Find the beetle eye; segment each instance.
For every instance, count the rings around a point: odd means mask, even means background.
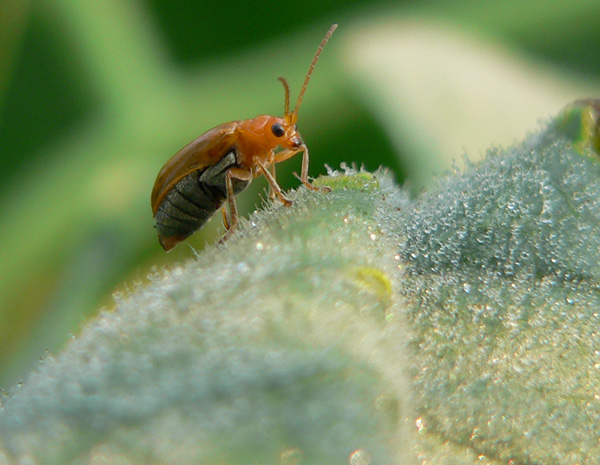
[[[282,137],[285,133],[285,131],[281,124],[277,123],[274,123],[271,128],[273,134],[277,137]]]

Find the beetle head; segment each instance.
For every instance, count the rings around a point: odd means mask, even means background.
[[[271,117],[268,123],[268,129],[270,132],[269,137],[272,138],[272,142],[273,146],[278,146],[289,149],[295,149],[305,145],[302,137],[298,131],[296,124],[292,122],[286,117],[281,118],[279,117]]]

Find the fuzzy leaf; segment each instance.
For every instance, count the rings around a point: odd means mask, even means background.
[[[346,464],[429,462],[434,464],[591,463],[600,455],[599,295],[600,261],[600,160],[595,146],[598,132],[597,102],[588,100],[577,103],[519,145],[489,152],[485,160],[441,181],[438,190],[412,201],[393,184],[385,172],[332,172],[317,183],[334,189],[328,194],[297,190],[292,208],[270,205],[250,217],[224,246],[210,247],[191,261],[151,277],[151,282],[118,299],[116,308],[95,320],[56,357],[48,357],[26,383],[5,398],[0,414],[0,463],[73,464],[119,463]]]
[[[405,342],[392,283],[398,266],[393,257],[394,247],[380,217],[390,209],[388,201],[407,202],[385,175],[362,173],[331,178],[333,191],[327,195],[301,190],[295,193],[293,207],[271,206],[242,223],[242,231],[223,246],[211,247],[194,260],[152,278],[152,282],[119,299],[115,311],[105,312],[55,358],[47,358],[38,371],[6,401],[0,416],[0,436],[6,454],[16,457],[31,456],[40,464],[92,463],[102,457],[112,463],[118,458],[126,463],[298,463],[348,463],[349,458],[390,463],[409,450],[396,442],[404,425],[397,421],[407,399],[402,352]]]

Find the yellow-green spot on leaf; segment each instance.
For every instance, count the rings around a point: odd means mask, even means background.
[[[317,187],[328,187],[334,191],[350,189],[359,190],[366,192],[371,192],[379,189],[379,182],[373,174],[368,172],[362,172],[349,175],[321,176],[314,180],[313,184]]]
[[[600,100],[596,99],[586,99],[576,101],[566,107],[557,120],[557,128],[573,140],[573,148],[581,154],[587,153],[590,149],[595,152],[595,155],[600,156]]]
[[[348,277],[360,290],[374,295],[385,308],[387,308],[391,305],[392,297],[392,287],[391,282],[387,275],[380,269],[372,267],[353,267],[348,272]]]

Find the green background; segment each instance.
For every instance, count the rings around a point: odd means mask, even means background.
[[[149,196],[157,171],[174,152],[209,128],[226,121],[283,112],[282,89],[275,77],[285,75],[295,96],[319,41],[333,21],[340,25],[320,61],[300,111],[299,127],[311,151],[311,176],[324,173],[323,163],[336,167],[341,161],[363,163],[370,171],[383,164],[393,169],[399,182],[408,178],[415,193],[465,152],[474,160],[490,145],[507,144],[535,127],[537,118],[548,118],[573,98],[597,95],[600,88],[599,37],[600,5],[595,1],[532,1],[310,2],[215,2],[28,0],[4,0],[0,5],[0,148],[3,203],[0,207],[0,388],[8,389],[26,374],[47,351],[56,352],[102,306],[112,307],[112,292],[143,281],[152,267],[177,262],[194,254],[186,243],[167,255],[159,248],[152,225]],[[260,205],[265,185],[261,179],[239,198],[244,213]],[[189,241],[197,249],[221,234],[218,218]],[[299,157],[277,168],[284,188],[298,185],[291,173],[299,170]],[[461,72],[473,80],[457,79]]]

